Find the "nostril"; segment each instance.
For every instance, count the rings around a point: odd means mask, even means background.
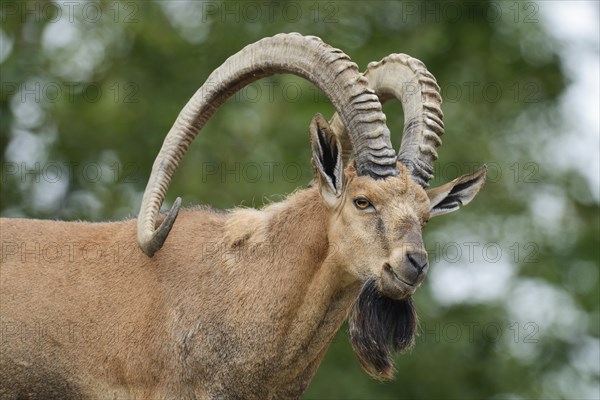
[[[415,269],[419,270],[419,265],[417,261],[411,253],[407,253],[407,257],[410,263]]]
[[[407,253],[407,257],[412,266],[420,273],[424,272],[423,271],[427,266],[427,256],[421,253]]]

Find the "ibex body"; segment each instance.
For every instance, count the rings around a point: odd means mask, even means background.
[[[247,398],[298,398],[313,375],[331,339],[345,318],[360,286],[340,265],[337,252],[329,249],[328,232],[323,227],[329,216],[317,189],[309,189],[261,211],[243,209],[226,213],[205,210],[183,211],[169,238],[169,252],[158,252],[151,260],[138,249],[122,245],[135,242],[135,220],[106,224],[68,223],[27,220],[2,220],[3,261],[2,266],[2,385],[8,398],[18,398],[31,390],[39,398],[138,398],[142,399]],[[59,259],[56,255],[55,249],[63,251]],[[48,263],[50,256],[57,263]]]
[[[135,244],[135,221],[96,224],[2,219],[1,311],[2,323],[1,398],[30,398],[241,399],[298,398],[308,385],[336,331],[350,314],[350,340],[365,370],[377,378],[391,378],[393,371],[390,351],[410,347],[417,322],[410,297],[423,280],[427,270],[427,258],[420,229],[430,217],[452,211],[471,200],[484,183],[484,169],[434,189],[425,191],[442,128],[438,101],[428,101],[426,86],[435,80],[417,68],[406,80],[417,79],[424,101],[403,101],[407,123],[399,156],[389,146],[389,132],[377,97],[400,96],[393,90],[398,81],[381,79],[382,64],[371,65],[365,76],[374,82],[371,90],[344,54],[314,39],[292,34],[266,39],[239,52],[208,78],[207,91],[199,90],[179,116],[154,165],[138,221],[138,249]],[[315,179],[308,188],[260,210],[242,209],[220,212],[204,208],[182,211],[175,225],[180,200],[160,222],[158,214],[168,183],[189,143],[225,98],[247,83],[274,72],[291,72],[312,79],[331,98],[339,113],[330,124],[317,114],[310,127]],[[354,149],[354,161],[348,161],[349,145]],[[397,64],[406,69],[406,57]],[[317,60],[328,67],[318,70]]]

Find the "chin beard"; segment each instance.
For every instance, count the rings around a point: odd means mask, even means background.
[[[354,304],[349,319],[349,333],[352,346],[364,370],[371,376],[379,380],[388,380],[393,378],[394,371],[392,352],[399,352],[410,349],[413,345],[418,324],[418,320],[412,297],[404,300],[396,300],[383,296],[379,291],[375,279],[370,278],[363,285],[358,298]]]

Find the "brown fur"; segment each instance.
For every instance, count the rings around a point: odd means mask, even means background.
[[[383,267],[397,248],[413,246],[402,242],[407,233],[419,231],[430,210],[426,192],[408,178],[406,173],[380,181],[356,176],[352,168],[347,168],[345,190],[334,206],[323,201],[322,187],[311,187],[260,210],[238,209],[223,213],[204,209],[182,211],[163,248],[150,259],[137,248],[135,220],[107,223],[62,222],[19,219],[0,219],[1,234],[0,303],[2,334],[0,341],[0,395],[1,399],[35,398],[202,399],[270,399],[298,398],[309,384],[334,335],[348,315],[365,279],[382,282]],[[366,195],[379,210],[377,214],[360,212],[352,202],[358,194]]]

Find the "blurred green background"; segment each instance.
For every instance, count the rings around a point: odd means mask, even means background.
[[[136,216],[150,168],[164,137],[182,107],[215,67],[247,44],[282,31],[312,34],[347,52],[363,71],[367,64],[397,51],[421,59],[436,77],[443,91],[446,130],[434,185],[441,184],[488,162],[490,179],[481,194],[465,210],[431,221],[424,234],[432,263],[431,274],[415,297],[421,321],[420,335],[412,352],[397,357],[397,378],[384,384],[368,379],[353,356],[344,327],[336,337],[304,399],[461,399],[600,398],[599,199],[599,6],[597,2],[444,2],[388,1],[266,2],[162,1],[158,2],[78,1],[64,3],[3,1],[1,5],[0,55],[1,81],[1,189],[0,210],[1,216],[100,221]],[[168,190],[167,205],[181,194],[185,205],[204,203],[215,207],[260,206],[307,184],[311,180],[308,123],[315,112],[331,116],[334,108],[314,86],[296,77],[281,75],[256,82],[229,100],[214,116],[191,147]],[[384,105],[395,146],[399,143],[403,115],[398,101]]]

